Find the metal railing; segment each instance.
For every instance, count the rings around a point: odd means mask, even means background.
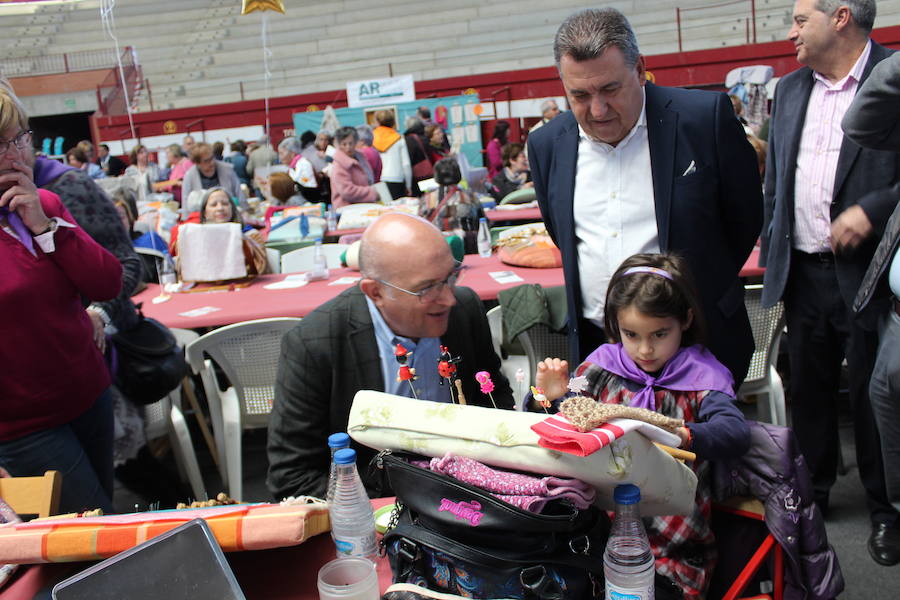
[[[104,79],[97,87],[98,110],[103,115],[119,115],[128,113],[128,101],[134,107],[143,83],[143,77],[141,68],[131,47],[126,47],[122,56],[122,74],[120,75],[117,63],[107,64],[106,67],[110,67],[110,71]],[[123,88],[123,75],[124,77],[124,84],[127,88]],[[124,92],[128,89],[128,95]]]
[[[755,0],[730,0],[719,3],[701,6],[684,8],[678,7],[675,8],[678,40],[678,51],[683,52],[683,40],[682,17],[683,13],[702,11],[708,11],[722,7],[741,4],[749,4],[749,13],[744,16],[736,15],[739,21],[743,19],[745,31],[745,44],[757,43],[756,6]],[[731,15],[728,20],[734,19],[735,15]]]
[[[74,72],[109,68],[117,64],[115,49],[101,49],[30,57],[10,58],[0,59],[0,73],[7,77],[18,77],[70,73]],[[122,54],[123,65],[127,66],[135,63],[131,46],[125,48]]]

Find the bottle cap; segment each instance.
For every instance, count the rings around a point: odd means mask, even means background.
[[[640,490],[638,486],[630,484],[617,485],[614,491],[614,500],[616,504],[630,505],[638,503],[641,498]]]
[[[337,449],[349,447],[350,443],[350,438],[348,434],[341,432],[332,434],[328,438],[328,444],[329,448]]]
[[[356,451],[352,449],[348,448],[344,448],[337,451],[334,455],[334,460],[335,464],[343,465],[352,464],[356,463]]]

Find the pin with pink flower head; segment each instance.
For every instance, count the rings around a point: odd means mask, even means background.
[[[486,371],[480,371],[475,374],[476,381],[480,384],[481,393],[488,395],[494,408],[497,408],[496,404],[492,396],[492,392],[494,389],[494,384],[492,381],[490,373]]]
[[[517,386],[518,397],[520,398],[524,397],[523,387],[522,385],[525,379],[525,373],[522,368],[518,368],[515,373],[515,379]]]
[[[548,408],[550,407],[551,403],[549,399],[546,396],[543,389],[535,386],[530,387],[534,400],[536,401],[542,406],[545,412],[549,414]]]

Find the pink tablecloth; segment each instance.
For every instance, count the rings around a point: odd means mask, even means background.
[[[173,294],[168,301],[154,305],[152,301],[159,293],[158,286],[152,285],[134,298],[134,302],[143,302],[143,313],[171,327],[192,329],[214,327],[255,319],[278,317],[302,317],[356,283],[332,285],[342,277],[360,277],[358,272],[344,268],[331,271],[330,281],[313,282],[303,287],[277,290],[266,289],[266,285],[284,280],[287,275],[266,275],[258,277],[250,286],[229,291],[183,293]],[[563,285],[562,269],[534,269],[508,266],[502,263],[496,255],[486,259],[473,254],[465,257],[467,268],[460,279],[460,284],[474,289],[483,300],[495,300],[500,290],[524,283],[535,283],[544,286]],[[500,284],[490,273],[509,271],[522,279]],[[184,314],[206,308],[216,309],[202,314]]]
[[[503,222],[510,221],[523,222],[542,221],[542,217],[539,208],[535,207],[530,208],[516,209],[494,209],[485,211],[485,215],[490,222]]]

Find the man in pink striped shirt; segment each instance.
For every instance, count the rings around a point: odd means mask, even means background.
[[[823,511],[828,510],[829,491],[836,478],[840,444],[837,420],[837,393],[842,360],[847,359],[850,397],[854,420],[857,463],[871,513],[872,531],[867,548],[875,561],[886,566],[900,563],[900,518],[887,499],[879,438],[868,397],[868,386],[877,347],[877,323],[855,320],[849,310],[886,222],[898,200],[890,188],[900,180],[900,157],[889,152],[862,149],[843,135],[839,122],[873,66],[892,53],[868,38],[875,20],[875,0],[796,0],[789,38],[795,45],[798,60],[804,67],[782,78],[776,89],[771,120],[765,187],[765,220],[762,239],[761,263],[766,267],[763,302],[767,307],[784,300],[791,365],[791,421],[811,473],[816,502]]]

